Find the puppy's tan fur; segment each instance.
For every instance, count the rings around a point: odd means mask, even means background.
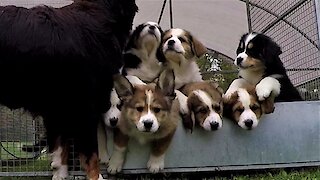
[[[119,124],[119,130],[115,131],[114,146],[114,150],[109,163],[108,172],[112,174],[121,171],[129,138],[134,138],[142,144],[149,142],[152,144],[152,149],[148,164],[148,168],[152,173],[156,173],[164,168],[164,156],[176,129],[179,118],[179,104],[174,95],[174,79],[173,72],[169,70],[165,70],[160,76],[158,85],[139,85],[132,87],[130,83],[127,82],[122,78],[115,81],[115,85],[120,97],[124,102],[123,108],[122,109],[121,120]],[[152,120],[153,123],[152,128],[145,128],[143,122]]]
[[[222,123],[221,118],[223,111],[223,102],[222,100],[223,90],[217,83],[206,81],[201,82],[187,83],[181,90],[182,93],[187,96],[187,100],[188,112],[187,114],[183,114],[183,123],[186,128],[192,130],[195,124],[199,124],[199,125],[207,130],[210,130],[207,128],[205,128],[204,124],[205,120],[209,117],[210,113],[216,113],[221,117],[218,117]],[[196,93],[200,91],[207,97],[199,97],[199,94]],[[208,107],[204,99],[210,100],[207,103],[211,104],[211,107]],[[209,129],[212,130],[214,129]]]

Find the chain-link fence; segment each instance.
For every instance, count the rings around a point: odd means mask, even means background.
[[[264,33],[273,38],[282,48],[281,60],[282,60],[287,70],[288,75],[295,86],[297,86],[305,100],[320,100],[320,67],[319,34],[319,18],[319,6],[317,0],[273,0],[269,1],[259,0],[247,0],[246,2],[248,6],[248,16],[249,28],[253,31]]]
[[[306,100],[319,100],[320,80],[319,21],[319,16],[317,20],[317,9],[320,17],[320,7],[315,0],[273,0],[269,1],[259,0],[241,0],[248,5],[248,20],[250,29],[257,32],[263,32],[270,36],[282,47],[283,53],[281,57],[291,79]],[[46,151],[46,144],[45,133],[41,118],[34,119],[31,115],[26,113],[22,110],[12,111],[4,107],[0,107],[0,176],[51,176],[50,161]],[[219,81],[227,87],[229,82],[236,77],[236,69],[233,67],[231,59],[218,52],[212,50],[209,57],[208,55],[201,64],[201,68],[205,73],[203,74],[205,78]],[[49,4],[56,7],[65,5],[71,3],[71,0],[14,0],[14,4],[18,6],[30,7],[39,4]],[[71,147],[70,159],[73,161],[69,161],[71,174],[83,174],[80,170],[78,159],[73,158],[76,156]],[[0,6],[13,4],[13,0],[0,0]],[[206,72],[211,71],[211,74]]]

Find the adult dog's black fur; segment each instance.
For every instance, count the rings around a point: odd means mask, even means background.
[[[23,108],[34,115],[43,117],[47,133],[49,149],[51,153],[59,146],[63,147],[67,138],[73,138],[80,154],[84,155],[85,167],[89,178],[96,179],[96,171],[98,164],[96,159],[97,145],[97,122],[102,119],[101,113],[107,110],[110,91],[113,86],[112,75],[118,72],[122,64],[122,53],[131,28],[134,16],[137,11],[135,0],[77,0],[70,5],[60,8],[54,8],[46,6],[39,6],[28,9],[20,7],[10,6],[0,7],[0,103],[13,109]]]

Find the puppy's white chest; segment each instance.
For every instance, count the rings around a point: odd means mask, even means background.
[[[128,75],[133,75],[138,77],[142,80],[147,82],[151,82],[155,80],[153,79],[156,79],[161,71],[162,67],[162,63],[160,63],[155,57],[145,60],[144,59],[137,69],[131,69],[127,71]]]

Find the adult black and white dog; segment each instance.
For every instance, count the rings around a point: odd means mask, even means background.
[[[163,59],[163,55],[159,48],[161,41],[163,32],[161,28],[157,23],[153,22],[146,22],[138,25],[132,33],[129,40],[124,57],[125,62],[123,70],[123,75],[130,75],[135,76],[145,82],[152,82],[159,77],[160,73],[162,72],[163,68],[162,62],[159,62]]]
[[[297,90],[293,85],[290,80],[288,76],[281,60],[279,56],[282,52],[280,47],[269,37],[263,34],[253,32],[244,34],[241,38],[236,52],[238,56],[234,62],[239,68],[239,76],[243,78],[253,85],[256,85],[256,92],[260,100],[267,98],[272,95],[272,89],[280,84],[281,88],[280,93],[275,99],[276,102],[297,101],[303,100]]]
[[[108,107],[106,99],[109,99],[110,93],[113,86],[113,74],[117,73],[123,62],[122,53],[131,29],[134,16],[137,11],[135,0],[76,0],[71,4],[61,8],[54,8],[46,6],[37,6],[30,9],[12,6],[0,6],[0,81],[2,85],[0,89],[0,103],[13,109],[23,108],[34,115],[43,117],[48,139],[49,150],[52,154],[52,166],[55,170],[53,174],[53,179],[63,179],[67,177],[67,158],[68,152],[67,139],[74,138],[75,148],[80,154],[81,161],[89,179],[100,179],[97,151],[97,125],[99,121],[103,121],[102,114]]]

